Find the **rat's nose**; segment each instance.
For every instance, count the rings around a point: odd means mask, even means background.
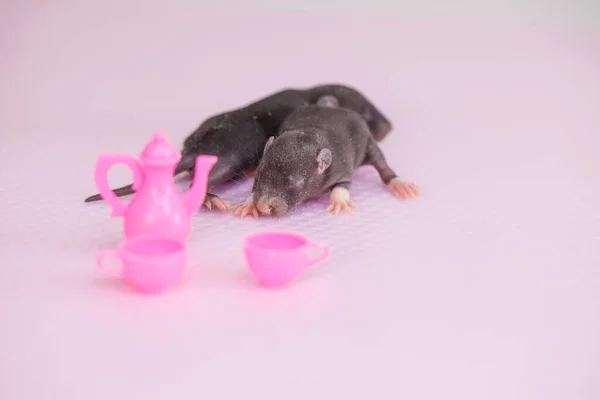
[[[286,202],[282,198],[278,197],[270,197],[262,196],[259,200],[256,205],[258,209],[262,214],[267,215],[281,216],[287,212],[288,206]]]

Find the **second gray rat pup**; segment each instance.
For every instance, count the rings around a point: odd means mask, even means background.
[[[269,138],[265,146],[262,159],[256,171],[252,192],[246,201],[236,207],[235,214],[243,216],[252,214],[256,217],[260,214],[275,216],[282,216],[301,203],[332,189],[328,211],[337,214],[341,211],[349,212],[357,206],[350,200],[350,188],[355,170],[364,165],[371,165],[376,169],[381,179],[394,193],[403,198],[411,198],[419,195],[419,188],[415,184],[401,180],[390,167],[369,129],[365,119],[358,113],[349,109],[335,106],[325,99],[319,104],[300,108],[292,113],[284,120],[278,136]]]
[[[191,134],[184,140],[180,163],[175,167],[174,176],[187,171],[193,179],[195,158],[201,154],[217,155],[218,160],[208,175],[208,190],[220,184],[241,178],[256,168],[260,161],[265,144],[270,137],[276,135],[284,119],[293,111],[302,106],[319,102],[324,105],[345,107],[356,111],[365,119],[375,140],[381,141],[392,131],[392,125],[388,120],[361,92],[348,86],[336,84],[326,84],[303,89],[284,89],[237,109],[218,114],[207,119]],[[229,203],[209,192],[206,196],[205,206],[209,208],[216,207],[222,210],[229,209]],[[130,184],[113,190],[118,197],[135,193]],[[98,193],[85,199],[85,203],[103,199]]]

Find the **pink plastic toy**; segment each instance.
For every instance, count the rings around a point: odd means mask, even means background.
[[[99,155],[95,171],[95,181],[101,196],[109,203],[113,210],[111,216],[116,217],[124,216],[124,237],[130,238],[142,235],[157,235],[183,241],[189,236],[191,225],[191,215],[197,211],[205,200],[209,172],[217,161],[216,156],[202,155],[196,159],[195,175],[193,183],[189,191],[183,195],[178,192],[174,184],[174,170],[182,155],[171,145],[165,133],[157,132],[146,146],[140,156],[141,162],[129,155],[117,154]],[[110,188],[107,175],[110,168],[117,163],[126,164],[133,172],[133,188],[136,192],[130,204],[123,204]]]
[[[262,286],[273,288],[280,288],[286,286],[297,277],[307,268],[314,266],[328,258],[331,251],[329,245],[313,243],[302,236],[294,233],[278,232],[266,232],[250,235],[245,239],[244,252],[250,270]]]
[[[151,294],[162,292],[179,280],[181,276],[187,261],[187,254],[185,244],[176,240],[152,236],[141,236],[124,240],[116,250],[103,250],[98,253],[96,261],[99,268],[112,275],[121,277],[129,284],[140,292]],[[107,259],[116,260],[118,265],[109,266]]]

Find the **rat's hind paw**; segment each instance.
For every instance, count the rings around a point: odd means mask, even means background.
[[[228,211],[231,206],[230,205],[226,200],[222,199],[217,196],[213,195],[207,195],[204,204],[209,210],[212,210],[213,206],[217,208],[222,211]]]
[[[395,194],[403,199],[418,197],[420,194],[420,190],[417,185],[411,182],[407,182],[403,181],[398,178],[393,178],[388,184],[388,186]]]
[[[329,207],[327,209],[328,212],[332,212],[337,215],[342,211],[349,214],[352,214],[352,210],[357,208],[356,204],[350,200],[350,195],[348,189],[341,187],[337,187],[332,190]]]
[[[258,210],[253,200],[253,196],[251,194],[246,201],[236,206],[234,210],[235,215],[240,215],[241,219],[247,215],[251,214],[256,218],[258,218]]]

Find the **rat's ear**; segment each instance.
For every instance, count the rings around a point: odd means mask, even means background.
[[[331,151],[327,148],[322,148],[319,152],[317,156],[318,168],[318,173],[321,174],[331,165],[332,159],[332,155]]]
[[[275,139],[275,136],[271,136],[266,143],[264,147],[263,154],[264,154],[271,145]]]

